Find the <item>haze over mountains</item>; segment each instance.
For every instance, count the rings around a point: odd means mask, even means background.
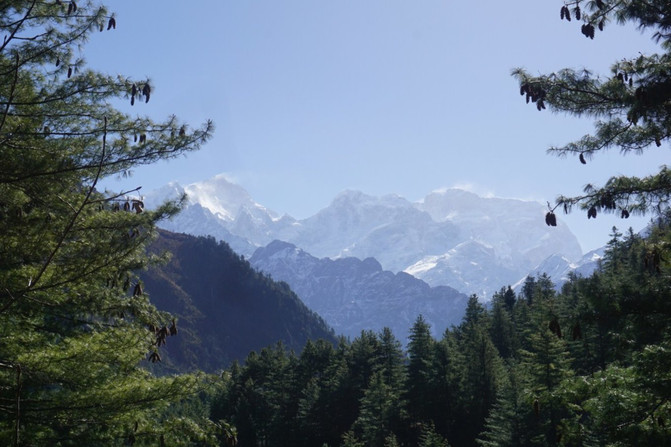
[[[336,259],[355,257],[360,259],[375,258],[383,269],[395,273],[405,271],[433,286],[448,286],[466,294],[474,293],[486,300],[503,286],[516,283],[550,256],[560,256],[570,263],[579,260],[582,255],[577,239],[560,220],[558,227],[547,227],[544,222],[545,206],[536,202],[496,198],[484,198],[463,190],[453,189],[432,192],[419,202],[411,202],[397,195],[374,197],[358,191],[346,191],[338,195],[327,207],[310,217],[299,220],[287,215],[281,216],[259,204],[240,186],[220,176],[183,187],[174,182],[149,194],[145,201],[150,206],[166,198],[175,198],[185,192],[188,196],[188,205],[177,217],[161,225],[168,230],[198,235],[211,235],[230,244],[235,251],[250,258],[256,250],[276,240],[288,242],[314,257]]]

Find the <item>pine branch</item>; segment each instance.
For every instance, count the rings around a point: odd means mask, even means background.
[[[36,3],[36,0],[34,0],[31,4],[23,17],[17,22],[16,26],[0,47],[0,53],[4,50],[14,37],[23,24],[30,15]]]
[[[31,291],[33,287],[37,284],[51,263],[56,254],[60,249],[68,235],[74,226],[77,220],[84,209],[89,203],[89,199],[95,190],[95,188],[102,172],[106,149],[107,123],[107,117],[104,117],[104,127],[102,143],[102,150],[97,172],[82,203],[77,210],[67,225],[55,247],[36,276],[35,279],[30,282],[28,287],[23,293],[27,293]]]

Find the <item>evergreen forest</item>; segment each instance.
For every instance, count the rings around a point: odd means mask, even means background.
[[[572,277],[558,293],[547,276],[528,277],[519,294],[504,286],[486,308],[472,295],[462,324],[447,330],[439,340],[432,338],[427,324],[420,316],[413,326],[406,352],[388,329],[378,334],[364,331],[354,341],[342,340],[336,345],[322,341],[309,342],[300,354],[291,353],[281,344],[250,353],[243,365],[235,364],[223,374],[224,389],[212,401],[211,418],[230,421],[238,430],[239,445],[306,446],[591,446],[667,445],[671,437],[671,301],[666,260],[659,257],[671,241],[671,229],[668,220],[660,222],[647,238],[614,230],[601,269],[588,278]]]
[[[104,74],[86,67],[83,50],[93,32],[112,39],[119,19],[96,0],[16,0],[0,2],[0,273],[0,445],[5,446],[426,446],[615,446],[671,444],[671,176],[666,166],[646,178],[614,176],[601,186],[587,185],[579,197],[560,196],[549,208],[544,222],[556,227],[555,209],[586,211],[588,219],[604,213],[652,215],[646,234],[613,230],[600,268],[589,277],[572,276],[558,291],[548,276],[528,277],[517,293],[505,284],[486,306],[472,295],[462,322],[436,339],[422,316],[417,317],[406,347],[388,330],[340,340],[285,285],[254,271],[222,242],[158,233],[158,222],[178,213],[185,197],[147,210],[139,190],[107,191],[100,186],[102,179],[128,175],[135,168],[183,156],[206,143],[214,130],[213,123],[190,124],[171,114],[162,119],[142,115],[142,108],[157,92],[150,79]],[[668,144],[671,133],[671,2],[660,0],[575,0],[563,3],[558,19],[573,23],[587,39],[595,39],[613,23],[633,22],[659,42],[660,53],[619,60],[608,77],[570,69],[537,76],[522,68],[513,70],[523,98],[537,109],[596,119],[594,133],[549,152],[562,156],[575,156],[583,165],[613,148],[636,154]],[[207,316],[229,329],[239,323],[234,310],[259,315],[250,337],[212,325],[210,332],[203,332]],[[227,312],[222,314],[221,297],[230,298]]]

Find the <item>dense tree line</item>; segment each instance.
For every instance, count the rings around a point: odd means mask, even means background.
[[[251,353],[242,365],[236,364],[224,373],[225,388],[212,404],[212,419],[225,419],[237,427],[240,445],[295,446],[519,446],[664,445],[671,435],[671,342],[670,338],[671,306],[669,267],[665,256],[671,239],[668,221],[663,221],[645,239],[631,232],[624,236],[615,229],[600,269],[588,278],[572,276],[559,293],[547,276],[528,278],[517,295],[510,287],[500,289],[487,307],[471,296],[465,317],[459,326],[447,330],[440,339],[434,339],[426,322],[420,316],[413,325],[406,353],[389,329],[377,334],[366,331],[352,341],[342,339],[336,345],[323,341],[309,342],[300,354],[291,353],[281,344]]]

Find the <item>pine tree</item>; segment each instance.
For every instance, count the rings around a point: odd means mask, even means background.
[[[434,369],[435,341],[431,336],[429,325],[420,314],[412,326],[409,338],[408,351],[409,360],[407,370],[406,398],[409,416],[411,420],[419,423],[432,421],[433,412],[431,411],[433,403],[436,398],[434,391]]]
[[[497,350],[489,337],[489,319],[487,314],[480,304],[476,300],[473,307],[482,308],[473,315],[478,315],[476,319],[469,319],[469,310],[460,328],[461,332],[459,343],[459,349],[464,362],[464,380],[460,395],[461,405],[461,429],[458,435],[461,440],[449,439],[454,445],[473,445],[474,440],[484,427],[485,420],[495,402],[503,370],[502,363]],[[468,307],[471,308],[471,300]]]
[[[93,1],[47,2],[20,0],[0,3],[0,29],[5,38],[0,50],[0,248],[0,445],[89,445],[125,441],[176,442],[175,431],[185,443],[190,436],[208,438],[196,425],[161,421],[162,407],[194,393],[202,381],[194,376],[154,378],[147,370],[147,360],[159,361],[160,347],[175,330],[169,316],[156,310],[134,273],[152,261],[145,254],[146,243],[154,236],[155,222],[178,211],[176,204],[168,204],[152,212],[146,211],[137,190],[103,194],[98,187],[101,178],[126,173],[136,166],[174,157],[196,148],[210,136],[211,124],[192,131],[173,117],[159,123],[143,117],[134,118],[115,106],[120,98],[132,103],[151,100],[152,86],[148,81],[107,75],[87,69],[78,50],[93,31],[115,29],[117,19]]]
[[[513,447],[529,445],[528,432],[525,421],[533,417],[533,412],[524,401],[523,392],[520,382],[520,372],[517,364],[513,363],[508,369],[508,374],[502,385],[496,402],[486,420],[485,428],[476,441],[483,447]]]
[[[448,443],[440,434],[436,433],[434,426],[430,424],[422,427],[422,432],[419,439],[418,447],[449,447]]]
[[[385,384],[389,386],[396,391],[400,391],[403,387],[405,379],[404,356],[400,343],[395,337],[389,328],[385,327],[379,335],[379,357],[376,361],[376,369],[382,373]]]
[[[523,373],[524,387],[524,399],[526,406],[526,411],[533,411],[534,417],[528,421],[526,431],[531,439],[532,445],[559,445],[561,438],[561,421],[567,415],[562,395],[562,383],[573,376],[573,372],[570,367],[570,359],[567,348],[554,306],[554,298],[547,300],[537,300],[532,311],[532,317],[533,325],[530,329],[528,336],[531,349],[521,351],[522,360],[520,367]]]
[[[458,347],[458,342],[454,332],[446,330],[441,340],[436,343],[433,369],[435,373],[433,390],[435,395],[434,409],[435,417],[434,421],[436,431],[442,434],[455,445],[454,439],[458,438],[463,431],[462,423],[465,418],[464,411],[464,406],[468,406],[472,402],[467,402],[463,394],[465,375],[465,360]]]
[[[399,428],[393,424],[398,423],[398,395],[394,392],[390,386],[386,384],[382,372],[374,373],[369,386],[360,401],[360,408],[359,415],[353,425],[355,432],[360,433],[360,439],[364,442],[366,446],[372,446],[383,447],[386,439],[390,437],[394,428]]]
[[[490,338],[497,349],[500,356],[504,359],[510,358],[516,350],[515,333],[511,313],[513,311],[515,300],[515,294],[509,286],[507,292],[504,288],[499,292],[494,294],[492,301],[491,312]]]
[[[594,132],[564,146],[550,148],[549,152],[561,157],[576,156],[582,164],[614,147],[624,154],[640,154],[667,143],[671,134],[671,122],[668,105],[671,97],[671,7],[667,0],[599,0],[595,2],[582,2],[574,0],[565,3],[561,8],[561,18],[578,18],[572,25],[593,41],[586,41],[585,45],[598,45],[600,32],[611,32],[607,28],[612,22],[629,23],[651,32],[654,40],[660,44],[660,53],[646,55],[641,53],[625,57],[612,65],[610,75],[594,74],[586,69],[563,69],[547,75],[535,76],[522,69],[514,69],[513,74],[520,82],[520,93],[540,111],[548,107],[554,111],[597,119]],[[588,213],[588,218],[596,217],[598,212],[617,213],[626,218],[631,213],[643,214],[667,209],[671,195],[671,171],[663,165],[658,172],[642,178],[621,175],[612,177],[602,186],[587,185],[582,195],[571,197],[560,196],[555,203],[567,212],[577,205]]]

